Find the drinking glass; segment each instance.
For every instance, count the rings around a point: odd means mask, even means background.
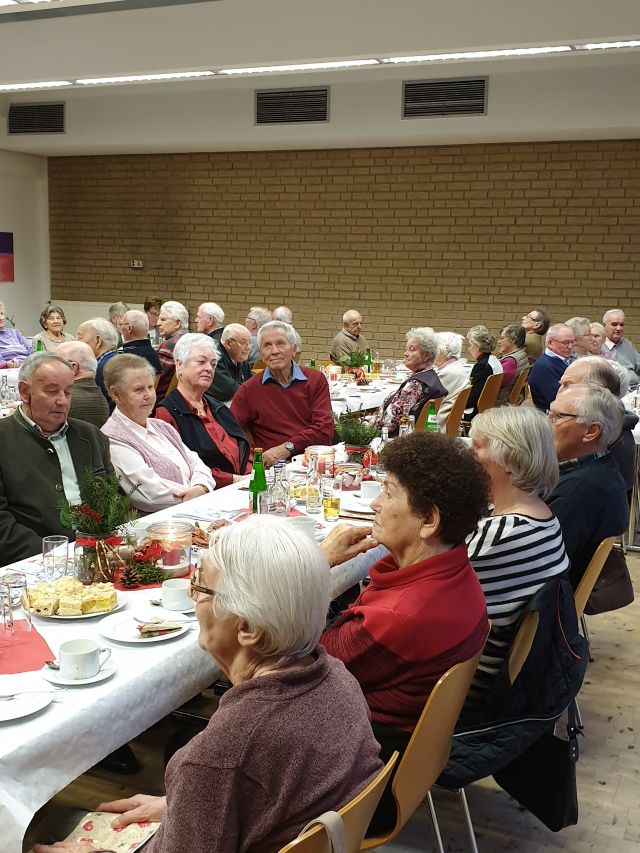
[[[45,582],[53,582],[66,574],[68,563],[68,537],[59,535],[46,536],[42,540],[43,572],[43,577]]]
[[[332,478],[323,478],[322,483],[322,496],[324,516],[326,522],[335,522],[339,519],[342,484],[342,478],[339,474]]]
[[[9,572],[0,578],[0,582],[2,586],[7,588],[9,593],[10,613],[10,621],[12,626],[15,619],[15,610],[21,607],[24,618],[24,623],[23,628],[28,631],[31,630],[31,617],[27,587],[27,579],[25,573],[14,571],[16,572]],[[3,623],[5,620],[5,612],[3,607]],[[13,626],[10,631],[13,633]]]
[[[14,632],[13,609],[11,595],[11,590],[5,583],[0,583],[0,611],[2,615],[2,622],[1,627],[3,636],[12,636]]]

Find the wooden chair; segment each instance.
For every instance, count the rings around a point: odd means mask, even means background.
[[[154,380],[154,388],[157,389],[158,385],[161,375],[160,373],[157,373]]]
[[[357,853],[360,849],[360,845],[384,790],[394,769],[399,754],[396,750],[374,780],[348,804],[337,812],[342,818],[347,844],[346,853]],[[292,850],[298,853],[331,853],[331,843],[326,830],[323,825],[317,825],[282,848],[278,853],[287,853]]]
[[[525,368],[516,378],[515,382],[512,388],[507,402],[511,405],[517,405],[530,371],[530,368]]]
[[[444,853],[440,832],[430,790],[444,768],[449,756],[453,731],[473,678],[481,653],[452,667],[438,680],[429,697],[392,781],[391,788],[397,811],[396,824],[391,830],[381,835],[365,838],[360,850],[368,850],[387,843],[397,835],[426,796],[431,814],[438,850]]]
[[[503,373],[490,375],[486,380],[478,400],[477,407],[478,414],[497,405],[497,398],[503,379]]]
[[[266,366],[263,360],[258,359],[253,365],[252,370],[254,372],[259,372],[265,369]]]
[[[444,431],[446,435],[457,438],[460,434],[460,429],[462,417],[470,394],[471,386],[469,385],[461,389],[454,401],[444,426]]]
[[[433,398],[426,401],[421,410],[415,424],[415,432],[420,433],[425,432],[427,419],[430,405],[434,404],[436,412],[437,413],[445,397],[443,396],[437,398]]]
[[[525,405],[534,406],[534,404],[529,384],[526,382],[523,387],[524,394],[524,398],[521,405]]]
[[[574,592],[574,597],[577,614],[583,625],[583,629],[586,628],[584,620],[584,611],[588,599],[617,538],[613,536],[604,539],[597,548],[590,562]]]
[[[175,370],[173,376],[170,382],[165,396],[167,396],[177,387],[178,383],[178,377]]]

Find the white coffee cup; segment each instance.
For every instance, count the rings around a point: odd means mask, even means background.
[[[173,578],[163,582],[161,595],[163,607],[170,610],[184,611],[193,608],[194,603],[189,594],[190,582],[190,578]]]
[[[315,520],[308,516],[289,516],[285,518],[286,522],[296,529],[304,533],[315,542]]]
[[[60,646],[59,654],[60,674],[65,678],[72,680],[80,680],[90,678],[97,675],[109,658],[111,653],[111,649],[102,649],[96,641],[91,639],[78,639],[63,642]],[[100,660],[103,654],[105,659]]]
[[[375,480],[368,481],[362,481],[360,488],[361,500],[365,503],[370,503],[377,498],[381,490],[381,483]]]

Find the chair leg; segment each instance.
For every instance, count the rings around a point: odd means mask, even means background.
[[[577,696],[576,696],[574,700],[575,706],[576,724],[579,729],[583,731],[583,722],[580,711]]]
[[[458,793],[464,813],[469,836],[470,846],[473,853],[479,853],[476,840],[473,826],[464,789],[465,788],[459,788]]]
[[[430,812],[431,819],[437,847],[439,853],[445,853],[444,849],[438,821],[432,796],[430,791],[429,791],[426,798],[428,807]]]
[[[591,651],[591,647],[589,634],[587,626],[586,619],[584,613],[580,618],[581,628],[582,626],[583,635],[587,643],[588,650],[589,656],[589,662],[593,663],[594,660]]]

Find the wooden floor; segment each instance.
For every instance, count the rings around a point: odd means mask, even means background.
[[[580,700],[586,735],[580,742],[581,754],[577,769],[580,816],[578,825],[555,835],[523,810],[491,781],[471,785],[467,792],[479,849],[483,853],[538,853],[561,850],[573,853],[640,853],[640,662],[637,645],[640,637],[640,556],[628,556],[637,598],[634,604],[620,611],[590,618],[589,623],[594,661],[589,667]],[[143,765],[141,772],[133,777],[117,776],[95,769],[82,776],[58,795],[36,816],[28,834],[27,851],[35,840],[62,839],[80,817],[73,808],[91,809],[101,800],[115,798],[138,792],[161,793],[163,745],[173,723],[165,719],[134,742],[134,748]],[[470,849],[457,799],[443,792],[436,792],[435,799],[446,850],[450,853],[465,853]],[[418,851],[429,853],[434,849],[431,826],[426,808],[421,806],[394,843],[378,849],[385,851]]]

